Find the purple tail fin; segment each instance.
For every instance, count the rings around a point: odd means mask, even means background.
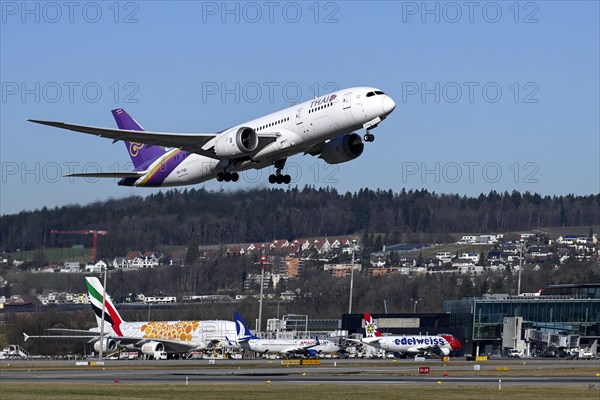
[[[155,160],[164,154],[165,150],[158,146],[151,146],[141,143],[124,141],[134,166],[137,169],[147,163]],[[113,109],[112,113],[119,129],[141,131],[145,130],[123,109]]]

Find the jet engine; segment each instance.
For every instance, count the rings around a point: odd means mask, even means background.
[[[450,354],[450,350],[447,348],[443,347],[436,349],[436,353],[441,356],[448,356]]]
[[[102,348],[103,352],[112,352],[116,350],[118,345],[116,341],[108,338],[103,340],[103,344]],[[98,340],[94,343],[93,347],[96,352],[100,352],[101,343],[101,342],[102,341]]]
[[[335,138],[325,143],[321,151],[320,159],[321,158],[329,164],[336,164],[346,162],[354,159],[360,156],[365,148],[360,135],[353,133],[351,134],[346,134]]]
[[[142,345],[141,350],[142,353],[149,356],[154,356],[156,351],[164,351],[164,344],[160,342],[151,341]]]
[[[245,154],[253,152],[258,147],[258,136],[254,129],[247,127],[239,127],[220,134],[215,141],[214,150],[217,156],[224,159],[230,159],[239,157]]]

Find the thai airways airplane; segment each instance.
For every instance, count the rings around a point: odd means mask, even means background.
[[[261,339],[251,333],[240,314],[236,312],[234,317],[236,325],[236,341],[244,349],[261,353],[297,354],[311,356],[315,356],[322,353],[333,353],[337,352],[341,349],[329,340],[319,340],[317,336],[316,340],[308,339]]]
[[[432,353],[444,356],[449,355],[451,351],[455,351],[461,348],[461,343],[453,335],[438,335],[434,336],[430,335],[416,335],[386,336],[382,335],[370,313],[364,313],[365,329],[365,336],[361,342],[379,349],[404,355],[410,354],[414,355],[428,353]]]
[[[128,322],[124,321],[116,309],[108,293],[105,299],[104,327],[103,344],[100,340],[100,332],[102,321],[102,304],[104,289],[97,277],[86,277],[86,283],[92,307],[96,316],[98,327],[87,330],[55,329],[48,330],[63,334],[55,335],[49,335],[31,336],[24,333],[25,339],[34,338],[78,338],[91,339],[94,343],[94,350],[99,352],[101,344],[103,350],[109,353],[114,352],[120,347],[130,350],[140,351],[147,356],[155,357],[156,352],[166,352],[170,354],[186,353],[190,350],[204,350],[218,343],[226,341],[226,337],[236,333],[235,322],[222,320],[206,321],[158,321]]]
[[[353,87],[334,92],[243,123],[215,133],[200,133],[186,134],[146,131],[123,109],[111,110],[119,129],[79,125],[68,123],[28,119],[32,122],[112,139],[113,142],[124,141],[135,168],[130,172],[77,173],[66,176],[105,178],[120,178],[118,185],[142,187],[160,187],[196,184],[215,178],[219,181],[238,181],[240,172],[251,169],[258,169],[275,166],[275,173],[269,176],[269,183],[288,184],[292,181],[290,175],[282,174],[287,158],[300,153],[317,156],[329,164],[337,164],[352,160],[363,154],[364,142],[372,142],[375,136],[370,132],[395,109],[395,101],[382,91],[371,87]],[[365,129],[363,138],[355,131]]]

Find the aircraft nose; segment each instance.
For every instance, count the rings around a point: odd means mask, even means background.
[[[388,115],[389,114],[394,110],[396,105],[393,99],[389,96],[385,95],[382,101],[382,106],[384,115]]]
[[[462,345],[459,340],[454,337],[452,337],[451,346],[454,351],[455,351],[461,348],[462,346]]]

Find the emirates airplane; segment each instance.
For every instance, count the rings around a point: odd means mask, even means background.
[[[275,173],[269,176],[269,183],[290,184],[291,176],[282,174],[287,158],[300,153],[317,156],[329,164],[337,164],[352,160],[363,154],[364,142],[372,142],[375,136],[370,132],[395,109],[395,101],[381,90],[371,87],[354,87],[334,92],[247,122],[213,133],[198,133],[186,134],[146,131],[123,109],[111,110],[119,129],[79,125],[68,123],[28,119],[32,122],[103,137],[119,141],[124,141],[134,166],[133,171],[123,172],[81,173],[66,175],[75,177],[120,178],[118,185],[142,187],[163,187],[195,184],[215,178],[219,181],[239,181],[239,171],[275,166]],[[362,138],[356,131],[362,129],[366,130]]]
[[[105,290],[97,277],[85,277],[90,301],[96,317],[97,327],[89,330],[82,330],[55,328],[49,330],[57,335],[28,335],[24,333],[25,341],[29,339],[89,339],[94,345],[94,350],[99,351],[100,347],[110,354],[121,348],[128,350],[141,351],[145,356],[156,357],[156,353],[183,354],[191,350],[202,351],[213,347],[218,344],[227,344],[227,337],[236,333],[236,324],[232,321],[217,320],[207,321],[192,320],[182,321],[125,321],[118,312],[109,295],[103,296]],[[105,313],[101,311],[104,302]],[[101,335],[101,328],[104,328],[104,335]],[[100,336],[104,336],[101,343]]]

